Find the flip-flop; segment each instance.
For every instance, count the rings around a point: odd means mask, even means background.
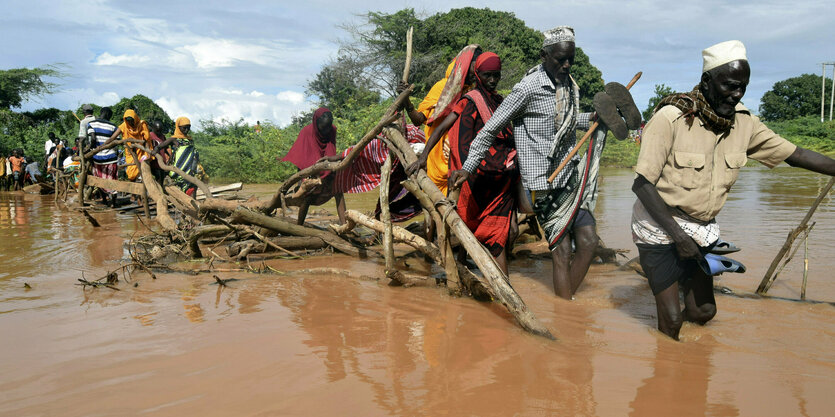
[[[704,258],[698,261],[699,265],[705,273],[710,276],[717,275],[727,272],[745,273],[746,267],[738,261],[719,255],[711,254],[707,254]]]
[[[594,96],[593,103],[596,112],[601,121],[605,124],[615,137],[616,139],[621,140],[625,139],[628,135],[628,129],[625,122],[621,117],[618,111],[614,100],[605,92],[599,92]]]
[[[741,250],[734,244],[730,242],[725,241],[720,238],[713,247],[710,251],[710,253],[719,254],[728,254],[737,252]]]
[[[616,82],[610,82],[604,86],[605,92],[611,97],[624,119],[627,126],[630,130],[639,130],[642,120],[642,116],[634,101],[632,96],[627,88],[621,84]]]

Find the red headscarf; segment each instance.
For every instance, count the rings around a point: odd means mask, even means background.
[[[484,85],[478,74],[479,72],[494,71],[501,71],[501,60],[498,55],[492,52],[484,52],[475,60],[476,80],[476,89],[480,90],[493,110],[502,102],[503,97],[494,91],[489,91]]]
[[[322,107],[314,112],[313,119],[313,123],[306,126],[301,130],[295,142],[282,161],[291,162],[300,169],[304,169],[314,164],[316,161],[325,156],[332,156],[336,154],[335,139],[336,141],[336,127],[332,126],[331,132],[323,137],[316,127],[319,118],[326,113],[330,112],[328,108]]]

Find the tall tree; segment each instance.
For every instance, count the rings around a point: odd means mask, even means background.
[[[110,106],[113,112],[111,121],[117,125],[121,123],[125,110],[129,109],[133,109],[138,112],[140,118],[149,122],[153,120],[157,120],[161,121],[164,132],[173,132],[174,128],[174,123],[170,116],[158,105],[152,99],[140,94],[138,94],[130,98],[124,98],[114,105]]]
[[[366,106],[378,103],[381,95],[372,89],[373,88],[362,75],[363,67],[349,57],[344,57],[329,63],[308,83],[306,91],[308,95],[318,95],[320,105],[327,107],[336,115],[343,116],[349,113],[348,109],[360,106]]]
[[[436,81],[443,78],[446,67],[464,46],[475,43],[481,45],[483,50],[496,52],[502,59],[503,78],[499,86],[500,91],[509,89],[523,77],[528,70],[539,63],[543,35],[538,31],[528,27],[512,13],[467,7],[422,18],[416,15],[413,9],[406,9],[390,14],[370,12],[363,16],[361,23],[342,27],[351,35],[350,40],[341,44],[341,52],[344,56],[349,57],[362,68],[362,76],[377,90],[391,94],[401,76],[405,59],[405,37],[409,26],[415,26],[412,66],[410,70],[410,80],[416,87],[415,96],[423,96]],[[591,64],[588,56],[578,47],[572,73],[581,90],[581,108],[591,111],[593,94],[604,89],[600,71]]]
[[[38,97],[50,94],[54,92],[58,85],[55,83],[43,80],[47,77],[59,78],[64,75],[56,67],[52,66],[31,68],[20,68],[5,70],[0,70],[0,109],[7,109],[20,107],[25,101],[31,98]]]
[[[648,102],[648,106],[642,113],[643,120],[648,121],[652,116],[655,108],[662,99],[667,96],[675,93],[675,91],[670,87],[663,84],[656,84],[654,88],[654,96],[650,98]]]
[[[804,74],[799,76],[786,79],[778,82],[773,85],[772,89],[766,92],[761,99],[759,110],[762,119],[768,121],[787,120],[805,116],[819,115],[821,106],[821,75]],[[825,94],[825,106],[829,106],[829,94],[832,84],[832,79],[826,79]]]

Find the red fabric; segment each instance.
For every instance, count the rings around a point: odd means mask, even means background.
[[[105,164],[101,164],[93,163],[92,168],[92,174],[97,177],[105,179],[110,179],[117,180],[118,167],[117,163]],[[116,191],[114,191],[107,189],[103,189],[104,192],[108,193],[112,193]]]
[[[462,186],[457,205],[458,214],[480,242],[485,245],[494,257],[499,255],[506,247],[513,213],[517,204],[514,189],[519,177],[515,146],[510,125],[502,130],[480,164],[478,169]],[[464,97],[457,107],[462,109],[459,117],[449,132],[450,149],[449,170],[459,170],[469,154],[470,147],[475,137],[486,122],[478,110],[477,100],[481,101],[482,106],[488,106],[479,90],[473,90]],[[495,111],[496,105],[489,105],[491,111]]]
[[[475,64],[475,68],[477,72],[494,71],[501,71],[501,60],[498,55],[492,52],[484,52],[477,58]]]
[[[302,129],[293,145],[286,155],[280,160],[293,163],[300,169],[304,169],[312,165],[322,157],[336,155],[336,148],[335,144],[336,136],[336,127],[332,126],[331,133],[324,137],[319,133],[316,127],[317,121],[322,115],[331,111],[323,107],[316,110],[313,116],[313,122]]]
[[[475,48],[471,49],[465,48],[456,58],[455,64],[453,69],[442,94],[449,88],[457,88],[457,93],[449,104],[444,108],[436,108],[431,117],[425,122],[428,126],[438,120],[444,120],[451,111],[454,106],[460,99],[464,91],[464,87],[471,64],[474,56]],[[459,85],[455,86],[451,85],[453,75],[460,73],[464,74],[459,81]]]
[[[153,132],[150,132],[150,138],[152,142],[152,146],[156,147],[166,140],[164,136],[161,138]],[[162,162],[167,164],[169,157],[168,152],[168,148],[160,150],[157,156],[162,158]],[[159,167],[155,159],[152,163],[152,167],[153,166]]]
[[[388,150],[386,146],[379,138],[375,138],[361,151],[350,166],[336,173],[334,192],[351,193],[367,192],[375,189],[381,182],[381,168],[388,157]],[[406,137],[409,143],[425,143],[425,136],[422,130],[412,124],[406,124]],[[351,147],[342,152],[341,157],[346,157],[354,147]],[[392,168],[394,172],[399,162],[396,158]]]

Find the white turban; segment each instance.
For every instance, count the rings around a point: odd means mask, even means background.
[[[703,73],[722,65],[738,60],[747,60],[746,49],[742,42],[735,40],[730,40],[716,44],[707,48],[702,51],[703,61]]]
[[[547,46],[561,42],[575,42],[574,29],[568,26],[559,26],[543,32],[544,38],[543,47],[547,47]]]

